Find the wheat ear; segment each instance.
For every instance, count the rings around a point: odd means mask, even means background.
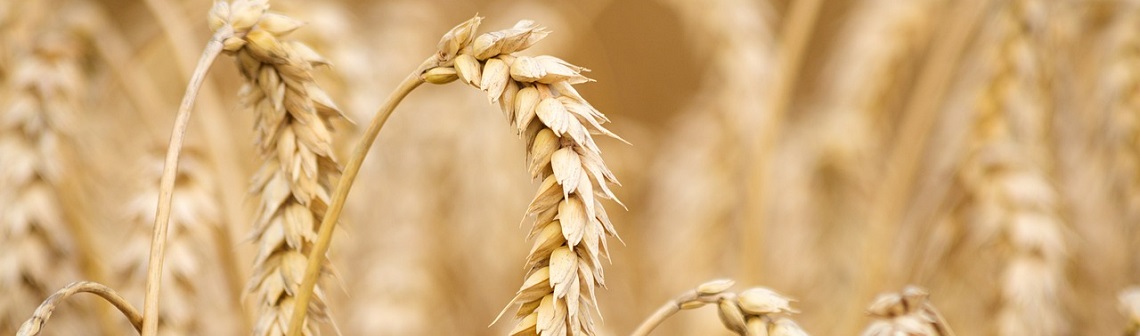
[[[330,201],[330,180],[340,173],[332,154],[331,119],[343,118],[338,108],[313,80],[313,67],[325,63],[313,50],[298,42],[280,39],[302,25],[300,21],[278,14],[268,12],[268,2],[264,0],[236,0],[231,3],[216,2],[209,16],[210,28],[216,31],[232,30],[236,34],[224,41],[225,52],[236,57],[239,69],[246,81],[242,93],[243,107],[255,116],[256,144],[263,163],[253,178],[251,189],[260,199],[251,237],[258,244],[252,277],[246,291],[252,296],[259,313],[254,328],[254,335],[284,335],[287,329],[289,318],[295,309],[307,312],[303,324],[306,334],[317,335],[320,331],[316,323],[304,323],[310,320],[329,321],[327,310],[320,290],[312,306],[295,306],[295,297],[315,239],[319,221],[324,217]],[[327,266],[326,255],[313,256]]]
[[[739,335],[752,336],[770,335],[775,336],[804,336],[808,335],[795,322],[785,317],[777,317],[778,314],[799,313],[789,305],[793,301],[774,291],[761,287],[752,288],[738,294],[726,291],[735,284],[733,280],[720,279],[710,281],[680,295],[666,303],[632,332],[631,336],[646,336],[667,319],[682,310],[695,309],[710,304],[716,304],[721,322],[726,328]]]
[[[1052,107],[1047,97],[1047,78],[1042,65],[1042,53],[1035,34],[1041,31],[1045,2],[1020,0],[1002,6],[992,29],[986,30],[997,39],[992,77],[977,103],[971,154],[961,172],[970,199],[967,204],[975,212],[974,224],[978,236],[997,242],[1002,247],[1004,267],[1001,278],[996,318],[996,333],[1003,335],[1062,335],[1067,333],[1068,319],[1061,302],[1064,291],[1068,247],[1057,192],[1050,179],[1051,156],[1046,147]]]
[[[34,38],[14,36],[3,44],[11,49],[0,52],[11,58],[10,68],[0,87],[0,172],[0,270],[0,286],[7,293],[0,298],[0,333],[12,333],[25,313],[34,307],[55,288],[83,274],[102,282],[101,270],[93,243],[84,224],[79,222],[80,216],[69,214],[68,195],[77,193],[65,183],[74,172],[67,158],[77,115],[81,110],[83,77],[79,42],[68,29],[49,28],[61,22],[37,17],[43,5],[31,3],[19,7],[26,16],[6,23]]]
[[[913,286],[909,286],[899,293],[881,294],[868,309],[868,313],[876,320],[862,332],[862,336],[886,336],[901,335],[924,336],[953,336],[954,334],[939,311],[928,301],[929,295],[925,290]]]
[[[530,20],[519,21],[513,28],[473,36],[482,18],[476,17],[449,32],[439,44],[439,53],[453,62],[426,71],[425,77],[428,82],[440,84],[457,80],[486,92],[490,102],[499,105],[508,122],[526,142],[528,164],[532,177],[543,181],[526,214],[537,216],[530,235],[537,239],[525,263],[529,269],[522,287],[504,310],[518,303],[516,315],[523,320],[511,331],[511,335],[596,335],[590,308],[596,306],[595,288],[605,284],[600,259],[609,257],[605,235],[617,236],[600,199],[617,199],[607,185],[618,182],[602,160],[593,133],[621,139],[601,125],[609,120],[585,100],[571,85],[591,81],[581,73],[588,70],[552,56],[522,56],[515,53],[529,48],[550,33]]]

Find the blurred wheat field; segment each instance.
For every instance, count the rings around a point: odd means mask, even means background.
[[[434,0],[330,1],[270,0],[271,10],[307,22],[288,37],[304,42],[332,65],[313,69],[315,79],[348,119],[331,121],[333,157],[344,164],[378,106],[450,28],[478,13],[487,32],[530,19],[554,32],[522,55],[553,55],[592,70],[579,92],[613,121],[607,127],[632,144],[596,136],[610,170],[623,182],[613,190],[629,210],[603,200],[623,242],[610,239],[607,288],[597,290],[599,334],[626,335],[669,300],[714,278],[732,278],[741,290],[761,285],[794,299],[791,320],[813,335],[854,335],[895,315],[880,313],[879,294],[908,299],[920,286],[957,335],[1140,335],[1140,294],[1123,294],[1140,280],[1140,2],[1131,1],[1033,0],[657,0],[613,1]],[[142,309],[147,251],[163,156],[176,109],[196,59],[211,34],[206,18],[213,1],[197,0],[0,0],[0,335],[13,334],[45,298],[74,280],[104,282]],[[543,180],[530,180],[526,145],[481,93],[453,84],[421,87],[399,106],[377,140],[351,192],[328,256],[331,267],[321,285],[331,323],[319,325],[327,335],[504,335],[515,326],[514,314],[488,327],[524,281],[531,228],[518,225]],[[262,207],[249,182],[260,170],[258,121],[242,107],[243,76],[233,57],[218,57],[199,96],[175,193],[164,277],[161,335],[242,335],[259,323],[254,299],[244,294],[259,254],[253,223]],[[79,295],[56,310],[45,335],[132,334],[127,320],[98,300]],[[679,312],[656,329],[652,335],[731,335],[713,306]]]

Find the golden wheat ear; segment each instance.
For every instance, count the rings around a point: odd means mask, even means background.
[[[533,178],[544,181],[524,217],[535,216],[531,237],[537,238],[526,262],[528,269],[525,282],[508,306],[519,304],[516,316],[522,319],[512,331],[511,335],[592,335],[597,333],[591,310],[597,307],[595,288],[605,286],[601,260],[609,258],[606,236],[618,236],[600,200],[607,199],[618,200],[608,185],[619,183],[603,160],[593,135],[602,135],[625,141],[602,125],[610,120],[580,95],[573,85],[593,81],[583,75],[588,69],[549,55],[529,56],[517,54],[548,36],[549,31],[530,20],[520,21],[510,28],[475,36],[481,17],[476,17],[456,27],[439,42],[439,53],[447,62],[425,72],[425,80],[439,84],[459,81],[484,91],[491,103],[499,105],[507,121],[524,140],[528,167]]]

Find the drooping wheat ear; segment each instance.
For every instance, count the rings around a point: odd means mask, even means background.
[[[515,315],[523,320],[512,330],[511,335],[591,335],[596,334],[590,308],[596,305],[595,288],[605,284],[600,259],[609,257],[605,235],[617,236],[600,199],[617,199],[607,184],[618,182],[603,161],[592,134],[601,134],[621,139],[601,125],[609,120],[585,100],[571,85],[591,81],[581,73],[588,70],[552,56],[521,56],[513,53],[524,50],[547,36],[550,32],[530,21],[520,21],[512,28],[474,36],[482,17],[476,17],[452,29],[440,42],[438,58],[446,61],[443,66],[426,70],[424,79],[431,83],[446,83],[457,79],[486,92],[491,103],[498,103],[509,124],[525,139],[528,167],[533,177],[543,181],[526,214],[536,216],[531,235],[537,239],[528,257],[526,281],[506,309],[516,304],[521,305]]]
[[[868,313],[876,320],[863,331],[862,336],[886,336],[901,335],[924,336],[953,336],[954,334],[937,309],[928,301],[929,295],[925,290],[913,286],[909,286],[899,293],[881,294],[868,309]]]
[[[684,293],[666,303],[636,329],[631,335],[636,336],[645,336],[667,319],[681,310],[695,309],[708,304],[716,304],[721,322],[728,329],[739,335],[752,336],[768,335],[777,336],[804,336],[808,334],[789,318],[776,316],[782,314],[799,313],[790,307],[792,300],[772,290],[761,287],[752,288],[738,294],[726,291],[735,284],[733,280],[719,279],[703,283],[695,289]]]
[[[1036,1],[1013,1],[1003,7],[990,32],[997,39],[991,79],[977,104],[970,156],[962,170],[974,235],[1001,246],[1003,269],[1000,284],[995,333],[1002,335],[1065,335],[1069,324],[1061,300],[1065,291],[1067,249],[1057,193],[1049,177],[1052,158],[1048,149],[1048,121],[1051,117],[1051,107],[1045,96],[1047,79],[1043,74],[1040,46],[1035,35],[1041,26],[1044,3]]]
[[[0,286],[4,294],[0,296],[0,334],[12,334],[29,312],[56,289],[80,277],[80,262],[86,253],[83,234],[66,214],[65,193],[76,193],[63,183],[71,173],[68,161],[67,147],[74,129],[84,82],[79,60],[80,54],[75,37],[57,28],[36,32],[35,38],[22,37],[19,42],[10,40],[2,42],[9,49],[0,52],[11,56],[9,72],[0,85],[0,203],[0,270]],[[59,330],[71,330],[68,322],[57,322]],[[60,22],[43,22],[40,29]],[[40,23],[8,22],[15,25]],[[75,320],[74,316],[60,320]]]
[[[1129,336],[1140,336],[1140,287],[1131,287],[1121,292],[1118,298],[1121,310],[1125,314],[1128,321],[1125,330],[1124,335]]]
[[[330,179],[340,172],[332,156],[331,119],[342,117],[337,107],[312,79],[313,66],[324,64],[323,59],[304,44],[279,39],[302,25],[299,21],[282,15],[268,12],[268,3],[264,0],[236,0],[231,3],[217,2],[210,14],[211,29],[230,27],[235,31],[235,37],[225,40],[225,50],[236,57],[240,71],[247,82],[241,93],[244,107],[255,116],[256,144],[263,163],[253,179],[251,190],[259,199],[252,237],[258,246],[253,272],[247,291],[258,307],[258,319],[254,327],[254,335],[283,335],[288,328],[289,319],[294,309],[308,309],[304,328],[307,335],[319,334],[318,326],[309,320],[329,321],[322,292],[318,288],[316,298],[310,307],[294,307],[294,291],[300,286],[310,250],[330,200]]]
[[[193,335],[202,333],[200,326],[202,314],[194,309],[199,306],[199,292],[211,283],[200,275],[204,265],[212,262],[206,259],[211,234],[222,222],[222,214],[213,189],[214,184],[207,167],[193,150],[183,151],[175,193],[169,232],[164,275],[164,282],[172,285],[160,293],[161,304],[159,320],[164,334],[175,335]],[[156,207],[155,201],[160,191],[158,187],[163,168],[163,152],[159,151],[146,158],[139,177],[145,185],[127,205],[126,211],[133,227],[115,269],[121,285],[120,290],[126,295],[141,294],[145,283],[149,248]]]

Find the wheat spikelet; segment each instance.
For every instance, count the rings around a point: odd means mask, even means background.
[[[863,331],[862,336],[888,336],[899,335],[922,336],[953,336],[954,334],[944,320],[938,311],[928,300],[929,294],[917,287],[909,286],[899,293],[891,293],[880,295],[867,310],[876,320]]]
[[[602,198],[616,199],[607,184],[618,182],[602,160],[593,133],[618,137],[601,125],[609,120],[581,97],[572,85],[591,81],[581,73],[588,70],[551,56],[523,56],[513,54],[531,46],[548,35],[548,31],[531,21],[521,21],[512,28],[476,36],[475,32],[483,18],[476,17],[450,30],[440,41],[437,59],[454,67],[436,67],[425,71],[424,79],[437,84],[457,80],[485,91],[490,101],[499,105],[509,123],[526,142],[528,167],[533,177],[543,181],[526,214],[536,216],[531,236],[537,239],[528,257],[526,281],[506,309],[518,303],[517,317],[523,320],[511,331],[511,335],[596,335],[590,308],[596,306],[595,288],[605,284],[600,260],[609,256],[605,235],[617,236],[601,203]]]
[[[248,292],[256,303],[259,317],[254,327],[255,335],[283,335],[288,327],[288,320],[294,309],[309,309],[304,328],[306,334],[319,334],[319,328],[311,320],[328,321],[323,292],[319,288],[312,307],[293,307],[293,292],[301,283],[309,249],[314,241],[319,223],[329,203],[330,179],[340,172],[332,156],[332,140],[330,120],[341,117],[339,110],[313,80],[311,71],[315,65],[323,64],[324,60],[306,45],[278,39],[301,26],[300,22],[282,15],[268,12],[268,3],[263,0],[238,0],[231,3],[217,2],[210,14],[211,29],[234,29],[235,37],[224,41],[226,52],[235,55],[241,73],[247,81],[242,93],[243,106],[255,116],[256,144],[263,163],[254,177],[251,191],[259,196],[257,215],[252,236],[258,247]]]
[[[81,50],[75,37],[55,20],[40,20],[42,5],[34,3],[13,5],[26,11],[25,15],[4,23],[18,32],[2,43],[8,48],[2,52],[11,63],[5,65],[6,71],[0,89],[0,168],[0,289],[0,334],[11,334],[35,307],[57,288],[79,277],[79,238],[67,218],[64,193],[76,193],[62,182],[71,172],[67,150],[82,96],[83,74],[80,67]],[[77,331],[67,322],[57,322],[59,330]]]
[[[971,154],[963,170],[963,181],[969,195],[968,203],[972,234],[983,241],[998,242],[1003,256],[995,332],[1002,335],[1061,335],[1067,333],[1068,323],[1061,300],[1064,293],[1067,246],[1057,193],[1048,175],[1052,158],[1046,146],[1051,107],[1045,97],[1046,90],[1039,48],[1034,35],[1042,20],[1044,3],[1035,1],[1015,1],[1003,7],[995,22],[996,28],[988,31],[997,38],[994,72],[977,105]]]
[[[171,286],[161,293],[160,321],[164,335],[194,335],[203,333],[202,320],[205,316],[195,309],[201,306],[198,295],[211,283],[201,273],[210,261],[206,259],[209,236],[222,222],[222,215],[213,191],[214,182],[198,154],[191,150],[183,153],[174,199],[164,274]],[[141,294],[146,277],[147,258],[156,206],[154,202],[160,192],[158,187],[163,167],[163,153],[158,151],[147,157],[139,176],[145,185],[126,206],[130,221],[133,225],[128,241],[123,248],[120,261],[116,268],[124,294]]]

